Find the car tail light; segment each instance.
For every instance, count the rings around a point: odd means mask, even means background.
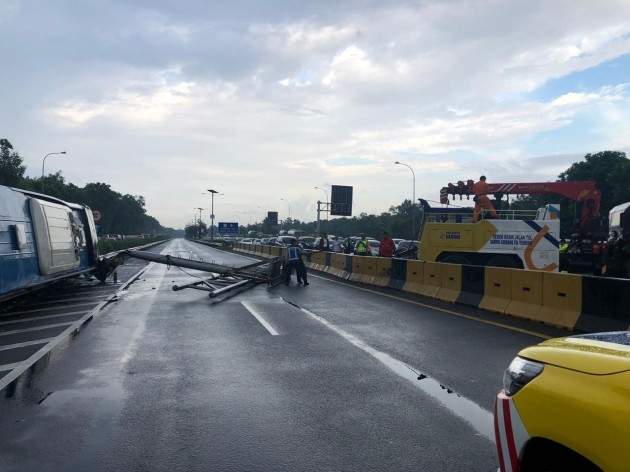
[[[601,252],[601,246],[598,244],[593,244],[593,248],[592,250],[594,255],[599,255]]]
[[[528,360],[520,357],[516,357],[504,373],[503,381],[505,393],[506,395],[511,396],[515,394],[535,378],[543,371],[544,365],[540,363]]]

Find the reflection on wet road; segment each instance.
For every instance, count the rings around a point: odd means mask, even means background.
[[[299,308],[304,312],[334,331],[354,345],[377,359],[398,375],[412,382],[413,385],[421,389],[457,415],[468,422],[481,434],[490,440],[494,440],[493,418],[491,412],[487,411],[472,401],[463,397],[444,385],[413,368],[403,362],[373,348],[361,340],[337,327],[320,317],[303,308]]]

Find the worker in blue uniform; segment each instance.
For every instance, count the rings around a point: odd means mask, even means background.
[[[296,271],[298,284],[304,283],[305,287],[309,285],[307,278],[306,267],[302,258],[302,249],[298,246],[298,242],[295,238],[291,240],[291,244],[287,249],[287,254],[285,268],[285,284],[289,285],[291,279],[291,275],[294,268]]]

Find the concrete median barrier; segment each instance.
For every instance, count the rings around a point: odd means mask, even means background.
[[[457,300],[461,292],[462,266],[457,264],[451,264],[445,263],[441,265],[441,281],[439,289],[436,294],[435,298],[453,303]]]
[[[331,257],[331,265],[329,273],[338,277],[345,277],[346,265],[346,255],[338,253],[333,253]]]
[[[408,260],[407,265],[406,280],[403,287],[403,291],[420,294],[420,291],[423,285],[424,275],[424,262],[416,260]]]
[[[377,258],[370,256],[356,256],[362,259],[364,259],[362,273],[358,279],[359,282],[369,284],[374,284],[374,280],[377,274]]]
[[[406,282],[407,270],[407,260],[403,259],[393,258],[391,261],[391,271],[389,285],[390,288],[398,289],[402,290]]]
[[[630,280],[626,279],[609,278],[589,276],[582,276],[582,312],[574,328],[577,331],[589,332],[626,330],[630,330]]]
[[[420,290],[420,294],[428,297],[435,298],[441,287],[442,277],[442,268],[444,264],[435,262],[430,262],[424,261],[424,271],[423,284]]]
[[[477,308],[484,296],[485,278],[485,266],[479,266],[463,265],[462,269],[461,292],[457,298],[456,303],[474,307]]]
[[[345,264],[345,279],[350,279],[352,273],[353,267],[353,260],[354,256],[352,255],[346,255]]]
[[[505,313],[518,317],[530,319],[536,319],[542,307],[543,297],[542,282],[543,284],[543,272],[537,271],[516,270],[512,269],[511,278],[511,285],[510,300],[505,310]]]
[[[511,276],[513,269],[490,267],[486,267],[484,275],[484,295],[479,304],[479,308],[495,312],[504,313],[509,303],[511,294]]]
[[[388,286],[390,281],[391,274],[392,260],[391,258],[383,257],[375,257],[376,261],[376,273],[372,283],[378,286]]]
[[[582,275],[572,274],[543,272],[542,283],[542,306],[539,312],[533,319],[552,325],[564,328],[573,329],[579,318],[582,311]]]
[[[359,256],[355,256],[353,255],[351,259],[352,267],[351,272],[348,279],[352,281],[359,282],[361,278],[364,273],[364,269],[365,257]]]
[[[325,253],[324,251],[325,257],[325,272],[330,273],[330,272],[332,268],[332,257],[335,253],[331,251],[326,251]]]
[[[308,266],[309,268],[320,271],[324,271],[326,267],[326,252],[315,252],[310,254],[310,262]]]

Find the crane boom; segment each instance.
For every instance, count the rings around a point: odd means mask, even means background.
[[[599,212],[601,200],[601,192],[597,189],[595,181],[588,180],[586,181],[548,182],[536,183],[489,183],[489,192],[499,199],[506,195],[539,194],[537,195],[552,194],[560,195],[569,198],[582,206],[579,210],[580,218],[579,228],[581,233],[590,233],[590,223],[593,218],[599,217]],[[449,204],[449,196],[460,196],[460,200],[464,196],[474,196],[474,181],[470,179],[465,182],[460,180],[455,184],[450,183],[440,190],[440,203]]]

